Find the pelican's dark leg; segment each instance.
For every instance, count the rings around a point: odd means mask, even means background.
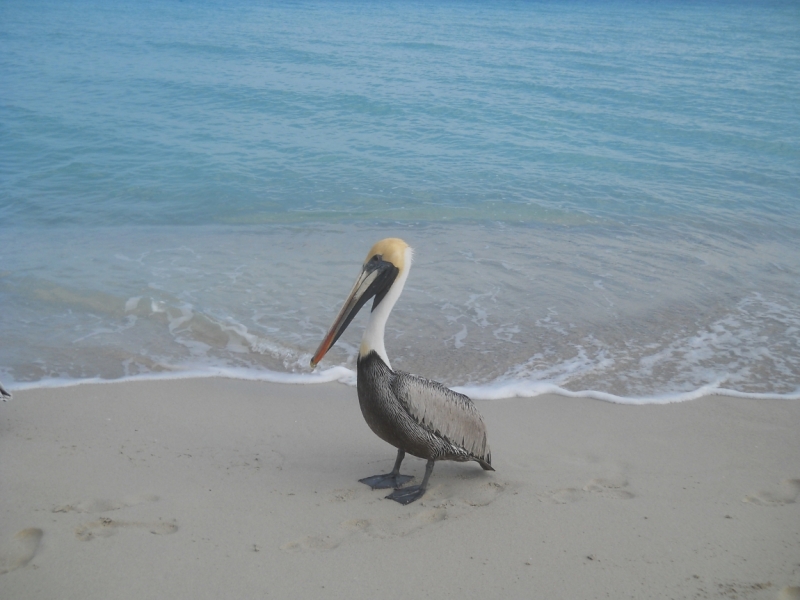
[[[435,461],[431,459],[427,463],[424,477],[420,485],[416,486],[410,486],[400,489],[396,489],[390,494],[385,497],[394,500],[402,504],[406,505],[418,499],[424,495],[430,477],[434,466]]]
[[[393,469],[390,473],[386,474],[372,476],[358,480],[360,482],[368,485],[373,489],[380,489],[397,488],[414,477],[399,474],[400,466],[405,456],[405,451],[398,449],[397,458]]]

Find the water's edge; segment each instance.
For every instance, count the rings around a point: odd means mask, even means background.
[[[778,400],[795,401],[800,400],[800,389],[792,393],[783,394],[742,392],[721,387],[719,383],[710,384],[689,392],[645,397],[625,397],[594,390],[571,391],[549,382],[502,381],[484,385],[464,386],[452,386],[453,390],[466,395],[475,400],[497,400],[511,398],[534,398],[545,395],[554,395],[569,398],[586,398],[624,405],[660,405],[687,402],[711,396],[722,396],[758,400]],[[352,387],[356,386],[356,373],[345,367],[340,366],[319,370],[306,374],[292,374],[272,372],[259,372],[231,369],[209,369],[205,371],[191,371],[143,375],[110,380],[97,378],[79,380],[51,379],[5,386],[9,392],[43,389],[55,389],[88,385],[111,385],[137,382],[168,381],[195,379],[218,378],[289,385],[316,385],[328,383],[338,383]]]

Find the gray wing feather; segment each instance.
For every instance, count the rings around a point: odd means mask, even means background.
[[[422,426],[443,438],[449,443],[464,449],[470,455],[483,459],[490,455],[486,437],[486,429],[482,418],[469,397],[453,391],[437,382],[402,372],[397,372],[392,386],[393,391],[410,415]]]

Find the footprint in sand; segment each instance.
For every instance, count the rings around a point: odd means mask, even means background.
[[[329,499],[330,502],[346,502],[354,499],[357,495],[356,490],[352,489],[338,489],[333,491]]]
[[[108,537],[123,529],[136,529],[148,531],[153,534],[160,535],[170,534],[178,531],[178,525],[173,521],[135,522],[116,520],[104,517],[92,522],[85,523],[76,528],[76,536],[83,541],[87,541],[101,537]],[[65,505],[57,506],[52,509],[52,513],[66,513],[71,512],[92,514],[110,512],[150,502],[157,502],[160,498],[155,495],[141,495],[120,500],[98,499],[87,500]]]
[[[348,520],[341,523],[338,530],[328,535],[322,534],[314,536],[308,536],[285,544],[280,548],[286,552],[322,551],[335,549],[345,542],[353,542],[391,537],[391,534],[376,526],[376,520],[362,518]]]
[[[634,497],[634,494],[626,490],[628,483],[626,479],[622,477],[614,477],[610,478],[594,478],[582,488],[584,491],[600,495],[607,498],[620,499],[630,499]]]
[[[163,535],[174,533],[178,530],[178,526],[174,521],[170,522],[159,521],[150,523],[138,522],[130,522],[114,520],[107,518],[101,518],[101,519],[81,525],[76,529],[76,536],[83,541],[89,541],[96,538],[103,537],[108,537],[115,534],[119,529],[135,529],[147,531],[152,534]]]
[[[582,499],[585,495],[582,490],[575,488],[562,488],[544,496],[557,504],[564,504],[576,502]]]
[[[633,493],[627,490],[628,484],[627,480],[622,476],[614,476],[603,478],[593,478],[585,485],[581,489],[575,488],[563,488],[542,496],[553,502],[560,504],[576,502],[588,497],[602,497],[612,499],[630,499],[636,497]]]
[[[781,506],[795,503],[800,493],[800,479],[785,479],[779,483],[778,490],[768,491],[763,491],[744,497],[743,502],[764,506]]]
[[[284,544],[281,549],[288,552],[333,550],[345,542],[384,538],[389,536],[380,527],[376,527],[375,520],[364,518],[347,520],[341,523],[338,530],[329,535],[308,536],[296,541]]]
[[[472,486],[462,495],[461,500],[466,504],[475,507],[482,507],[487,506],[496,500],[499,495],[504,492],[507,486],[503,483],[496,481],[490,481],[477,486]]]
[[[28,528],[20,531],[8,540],[5,540],[0,547],[0,575],[4,574],[26,565],[30,562],[36,553],[43,535],[43,530],[36,528]]]
[[[142,504],[148,502],[155,502],[159,500],[159,497],[155,495],[144,495],[140,496],[131,497],[120,500],[94,499],[55,507],[51,511],[57,513],[63,512],[92,513],[101,513],[108,512]]]
[[[281,550],[288,552],[319,551],[324,550],[331,550],[339,546],[341,542],[337,537],[320,535],[318,536],[308,536],[296,541],[289,542],[281,546]]]
[[[280,548],[286,552],[321,551],[334,549],[345,543],[356,543],[370,540],[409,536],[422,529],[437,526],[447,520],[466,516],[475,512],[475,508],[490,505],[506,488],[508,484],[491,481],[478,485],[470,484],[469,489],[460,486],[456,489],[446,488],[452,497],[444,497],[446,486],[437,486],[428,490],[423,499],[406,507],[398,506],[391,502],[386,502],[391,510],[377,518],[359,518],[343,521],[337,530],[331,533],[308,536],[285,544]],[[330,499],[331,503],[353,500],[358,494],[350,490],[336,490]]]

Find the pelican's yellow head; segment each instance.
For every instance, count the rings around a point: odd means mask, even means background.
[[[396,267],[401,272],[405,270],[408,265],[406,265],[406,250],[410,248],[405,241],[399,238],[386,238],[373,245],[367,255],[364,265],[366,266],[374,257],[378,257],[383,261],[390,263]]]
[[[400,238],[386,238],[376,243],[370,250],[363,265],[361,273],[333,324],[311,360],[312,368],[316,365],[339,338],[355,315],[368,300],[374,297],[373,310],[382,302],[397,280],[398,284],[383,309],[390,310],[402,288],[410,266],[412,254],[410,247]]]

